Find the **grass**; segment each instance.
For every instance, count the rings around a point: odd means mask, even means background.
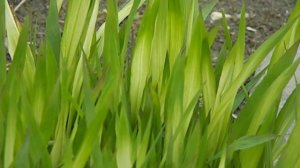
[[[299,83],[282,108],[278,108],[283,90],[294,74],[300,62],[296,55],[300,40],[300,1],[298,1],[286,24],[262,44],[249,58],[245,59],[245,5],[242,6],[237,40],[233,43],[224,17],[221,24],[210,30],[205,27],[205,20],[217,2],[212,0],[203,10],[198,8],[198,0],[148,0],[142,22],[137,37],[132,55],[127,55],[130,30],[138,9],[144,0],[132,0],[118,12],[117,0],[107,0],[107,21],[97,30],[95,29],[99,0],[69,0],[62,36],[59,28],[58,15],[62,1],[50,0],[46,29],[46,36],[37,52],[28,42],[31,31],[29,18],[21,25],[14,18],[6,0],[0,0],[0,135],[0,167],[183,167],[300,167],[299,137],[300,125],[299,118],[300,89]],[[211,60],[211,47],[220,27],[223,27],[225,43],[219,53],[216,65]],[[13,60],[10,69],[6,71],[4,39],[7,34],[8,50]],[[262,72],[252,77],[258,66],[272,52],[271,62]],[[237,118],[232,117],[238,107],[241,108]]]

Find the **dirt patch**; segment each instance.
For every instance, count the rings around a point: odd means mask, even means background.
[[[286,22],[288,17],[296,2],[295,0],[246,0],[246,12],[247,18],[246,20],[248,29],[246,32],[246,54],[248,55],[254,51],[265,39],[277,30]],[[238,17],[240,13],[242,2],[241,0],[221,0],[213,11],[221,12],[223,10],[232,17],[228,21],[232,38],[234,41],[237,37],[239,20]],[[220,48],[220,46],[224,41],[224,37],[220,35],[217,38],[215,48]],[[210,28],[217,23],[208,22]]]
[[[295,0],[246,0],[247,22],[247,26],[254,30],[247,31],[246,38],[246,49],[247,55],[257,48],[269,35],[273,33],[281,27],[286,21],[295,3]],[[38,41],[44,37],[46,16],[47,16],[48,0],[27,0],[16,12],[17,18],[23,23],[25,16],[30,15],[33,21],[33,27],[36,31]],[[235,16],[239,15],[241,7],[241,0],[221,0],[213,11],[220,11],[224,8],[225,13],[230,15]],[[238,17],[233,17],[233,19],[229,19],[228,21],[231,31],[231,35],[233,40],[235,40],[237,35],[238,29],[238,25],[239,21]],[[105,21],[106,14],[105,10],[106,6],[106,0],[101,1],[98,19],[98,26]],[[132,35],[130,45],[130,49],[134,44],[134,39],[135,39],[140,21],[140,19],[133,24],[132,30]],[[224,41],[224,39],[220,32],[213,50],[219,50]],[[8,0],[8,1],[13,9],[19,4],[21,0]],[[126,0],[118,0],[120,8],[125,4]],[[211,27],[218,22],[212,22],[208,19],[208,26]],[[63,16],[67,7],[64,5],[61,14]],[[144,13],[140,10],[140,14]],[[205,3],[205,0],[201,1]],[[62,19],[62,25],[63,23],[63,17]]]

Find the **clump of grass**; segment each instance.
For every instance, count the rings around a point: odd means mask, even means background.
[[[130,63],[126,61],[130,28],[137,10],[144,0],[129,1],[122,10],[118,11],[116,0],[107,0],[107,21],[99,30],[95,29],[99,0],[69,0],[62,38],[60,34],[58,15],[62,1],[51,0],[46,29],[46,37],[37,54],[28,46],[29,26],[28,21],[19,27],[10,10],[7,1],[0,0],[0,91],[0,165],[6,168],[11,167],[300,167],[299,137],[300,123],[298,119],[300,89],[298,84],[282,108],[278,108],[283,90],[297,69],[300,60],[295,58],[300,38],[300,25],[299,21],[300,1],[298,1],[287,23],[266,40],[246,61],[244,57],[245,43],[245,5],[242,6],[238,38],[233,45],[225,18],[223,22],[225,42],[219,54],[216,65],[212,65],[210,49],[218,32],[218,26],[210,31],[206,29],[204,21],[217,1],[212,1],[203,9],[198,9],[198,0],[148,0]],[[244,84],[263,60],[273,50],[271,62],[263,71],[252,78],[248,84]],[[8,49],[13,59],[11,67],[6,73],[4,39],[6,33],[8,40]],[[245,98],[245,103],[236,119],[231,116]],[[123,21],[122,27],[118,24]]]

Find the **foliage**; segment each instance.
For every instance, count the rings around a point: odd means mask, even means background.
[[[245,16],[245,5],[242,6],[238,38],[233,45],[225,18],[222,23],[225,42],[220,52],[216,64],[211,61],[211,48],[220,26],[207,30],[204,21],[217,2],[211,0],[203,10],[198,9],[198,0],[148,0],[142,22],[140,26],[132,55],[127,55],[131,27],[138,9],[145,0],[132,0],[118,12],[117,0],[107,0],[107,21],[97,31],[95,28],[100,0],[69,0],[63,33],[59,31],[58,16],[62,1],[50,0],[46,29],[46,36],[38,51],[28,44],[30,23],[28,19],[21,26],[14,18],[7,1],[0,0],[0,152],[0,163],[4,168],[13,167],[300,167],[299,135],[300,129],[299,115],[300,89],[299,83],[282,108],[278,108],[283,90],[294,74],[300,62],[299,58],[295,58],[300,41],[300,1],[298,1],[288,21],[283,27],[270,37],[248,58],[244,58],[246,21]],[[6,73],[4,39],[6,33],[8,42],[8,50],[13,60],[10,68]],[[261,73],[253,76],[256,69],[272,50],[273,54],[270,63]],[[232,117],[238,106],[241,109],[236,119]]]

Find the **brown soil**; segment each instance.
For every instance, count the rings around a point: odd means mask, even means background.
[[[248,56],[251,53],[269,36],[281,27],[286,21],[288,17],[296,2],[295,0],[246,0],[246,12],[248,16],[246,20],[247,26],[256,30],[255,32],[247,30],[246,33],[246,51]],[[213,11],[219,11],[221,12],[224,8],[225,13],[233,16],[233,19],[228,19],[228,21],[231,33],[231,37],[235,40],[237,35],[239,19],[237,17],[240,13],[242,2],[241,0],[220,0],[216,7]],[[216,44],[217,48],[219,48],[223,41],[223,36],[218,36]],[[214,24],[210,23],[208,24],[211,26]]]
[[[260,44],[271,34],[280,28],[286,21],[295,3],[295,0],[246,0],[246,8],[249,17],[247,19],[247,26],[248,26],[256,30],[256,32],[251,31],[247,31],[246,40],[247,54],[251,53]],[[44,30],[48,6],[48,0],[27,0],[16,12],[17,18],[22,22],[24,19],[24,17],[30,15],[33,21],[33,25],[37,32],[37,39],[41,39],[44,35]],[[220,11],[224,8],[225,13],[233,16],[237,16],[240,12],[241,4],[241,0],[221,0],[213,11]],[[238,17],[228,20],[231,31],[232,40],[236,39],[238,27]],[[99,26],[104,21],[106,16],[105,12],[106,0],[101,1],[99,13],[98,24]],[[223,43],[224,39],[221,32],[220,35],[218,35],[214,49],[218,50]],[[139,21],[136,21],[133,26],[132,31],[132,39],[134,39],[138,29]],[[14,8],[19,4],[21,0],[8,0],[12,8]],[[212,27],[214,25],[218,22],[212,22],[208,19],[208,27]],[[127,0],[119,0],[119,6],[121,7]],[[131,47],[135,44],[131,41],[130,46]],[[62,10],[61,15],[63,16],[65,10]],[[206,2],[209,0],[203,0],[201,2]],[[61,21],[63,24],[63,17]]]

